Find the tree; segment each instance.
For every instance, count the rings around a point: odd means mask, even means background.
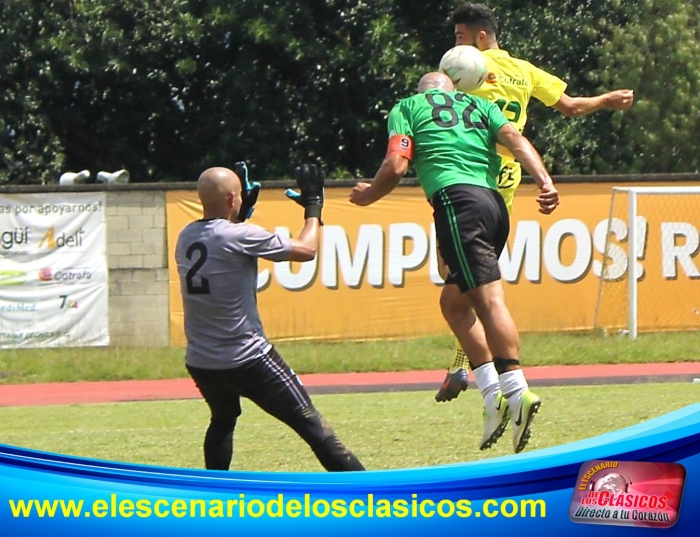
[[[65,156],[63,144],[54,132],[51,117],[47,112],[45,104],[44,88],[54,77],[51,67],[51,58],[40,49],[32,45],[45,38],[47,30],[55,19],[53,12],[57,2],[34,0],[4,0],[0,7],[0,56],[3,60],[0,64],[0,119],[2,123],[0,131],[0,181],[10,181],[20,184],[49,182],[55,172],[63,166]]]
[[[440,56],[453,44],[452,29],[447,22],[455,0],[420,1],[416,0],[308,0],[300,3],[281,0],[4,0],[0,6],[0,119],[0,182],[52,182],[64,171],[129,169],[135,181],[194,181],[203,168],[247,159],[256,180],[290,177],[296,163],[315,159],[325,164],[332,177],[371,176],[383,157],[386,142],[385,117],[395,102],[413,92],[420,75],[437,67]],[[635,88],[638,102],[626,113],[599,113],[573,120],[533,103],[527,133],[555,174],[698,170],[698,158],[691,142],[697,139],[698,39],[699,7],[676,0],[562,0],[558,2],[493,0],[502,28],[500,42],[505,48],[566,80],[571,95],[588,95],[618,87]]]
[[[624,136],[616,159],[598,163],[601,169],[627,173],[655,173],[696,172],[700,170],[700,154],[697,149],[697,141],[700,137],[700,103],[697,96],[700,91],[700,6],[696,3],[688,3],[677,0],[643,0],[635,2],[635,19],[625,27],[610,27],[612,38],[599,48],[602,69],[600,83],[635,87],[636,105],[617,120],[617,126]]]
[[[604,67],[599,64],[596,46],[612,36],[612,29],[627,25],[633,7],[618,0],[564,0],[554,3],[543,0],[533,0],[524,3],[513,0],[503,0],[493,4],[502,29],[500,44],[514,55],[527,60],[564,80],[567,84],[567,94],[574,96],[592,95],[626,86],[616,86],[601,80],[600,72]],[[524,133],[539,150],[551,171],[556,174],[590,174],[600,172],[600,162],[615,163],[617,148],[625,142],[622,138],[623,127],[618,116],[628,113],[601,112],[579,118],[568,118],[533,99],[529,112],[528,124]]]

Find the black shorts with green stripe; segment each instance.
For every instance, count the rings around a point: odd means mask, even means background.
[[[448,186],[434,194],[430,201],[434,211],[433,215],[436,228],[436,234],[440,252],[450,272],[446,283],[457,283],[462,293],[497,280],[501,277],[498,261],[500,255],[507,242],[510,226],[508,211],[502,197],[496,190],[470,185],[460,185]]]

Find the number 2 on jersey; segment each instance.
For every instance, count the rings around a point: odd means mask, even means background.
[[[193,282],[195,277],[206,261],[208,254],[206,246],[200,242],[195,242],[189,246],[186,252],[186,256],[188,260],[191,260],[194,253],[197,252],[199,255],[197,259],[187,273],[185,279],[188,294],[210,294],[209,279],[200,276],[200,284],[197,285]]]

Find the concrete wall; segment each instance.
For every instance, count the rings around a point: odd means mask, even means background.
[[[109,327],[111,344],[115,346],[169,346],[168,304],[168,271],[165,205],[165,190],[147,191],[115,191],[107,193],[107,243],[109,278]]]

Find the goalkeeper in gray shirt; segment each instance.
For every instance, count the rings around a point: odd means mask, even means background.
[[[288,425],[307,442],[325,469],[329,471],[364,470],[363,464],[340,441],[333,430],[313,405],[307,392],[296,375],[276,351],[265,335],[256,302],[257,258],[275,261],[306,261],[314,259],[317,252],[323,200],[324,174],[316,165],[304,165],[296,169],[296,180],[301,192],[288,191],[287,195],[305,208],[305,225],[297,239],[287,239],[244,221],[251,215],[261,185],[248,182],[246,165],[242,162],[236,164],[235,171],[220,167],[206,169],[198,179],[198,193],[203,209],[203,218],[189,224],[180,232],[175,250],[184,309],[184,327],[187,340],[186,367],[211,410],[211,420],[204,439],[204,456],[206,469],[228,470],[232,460],[234,428],[241,413],[240,397],[248,398],[265,411]]]

